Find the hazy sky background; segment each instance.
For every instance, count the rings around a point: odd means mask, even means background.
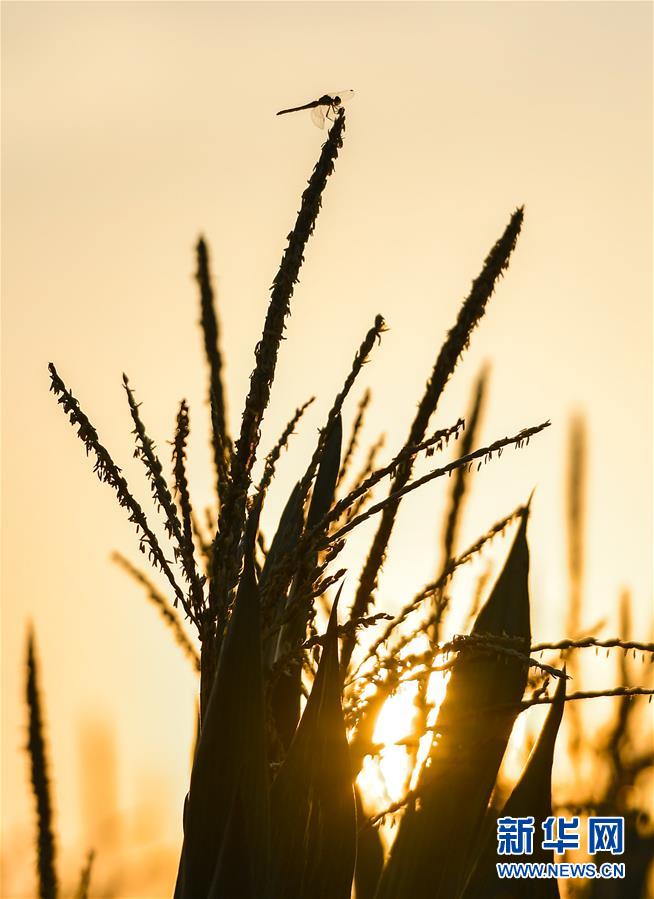
[[[218,287],[231,426],[236,430],[272,278],[323,137],[305,113],[276,119],[275,110],[342,88],[354,88],[345,139],[296,291],[261,445],[267,450],[299,402],[319,396],[280,467],[265,519],[273,524],[363,335],[381,311],[390,327],[360,382],[375,392],[366,439],[386,431],[389,452],[402,443],[438,349],[482,263],[516,206],[525,203],[525,224],[511,266],[446,393],[433,426],[451,424],[467,407],[470,388],[483,361],[491,362],[490,401],[481,439],[487,442],[549,418],[553,426],[521,452],[509,451],[477,475],[461,538],[463,547],[537,488],[530,528],[535,639],[561,638],[566,595],[562,476],[569,415],[580,409],[588,419],[590,456],[585,623],[607,618],[605,634],[617,634],[617,596],[624,585],[634,592],[636,631],[649,637],[652,594],[652,6],[647,3],[9,3],[2,4],[2,327],[3,477],[2,823],[7,864],[2,896],[24,895],[30,881],[32,812],[24,753],[23,661],[27,621],[35,623],[44,683],[58,823],[67,871],[75,871],[86,845],[124,839],[144,881],[131,880],[128,895],[150,895],[172,883],[166,847],[178,848],[194,711],[195,677],[140,592],[108,559],[114,547],[139,562],[134,533],[48,391],[47,362],[53,360],[146,506],[149,489],[132,457],[131,425],[119,378],[128,372],[150,431],[167,460],[178,400],[191,403],[191,481],[197,509],[212,501],[212,482],[193,248],[200,231],[208,238]],[[433,574],[445,486],[438,482],[404,502],[380,591],[380,608],[397,606]],[[121,811],[121,826],[82,816],[93,790]],[[101,750],[108,755],[100,782],[84,787],[80,763]],[[108,733],[113,734],[117,767],[113,792]],[[145,886],[150,864],[160,871],[160,886]],[[373,532],[368,527],[354,541],[362,554]],[[602,666],[606,685],[616,676],[614,660]],[[507,545],[500,542],[488,556],[500,562]],[[345,408],[350,422],[359,390]],[[345,590],[355,589],[355,566]]]

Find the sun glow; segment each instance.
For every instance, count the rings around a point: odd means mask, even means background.
[[[416,745],[411,746],[409,741],[416,736],[414,732],[417,710],[415,704],[418,686],[415,680],[401,686],[396,693],[385,702],[379,715],[372,740],[383,747],[376,756],[366,756],[358,782],[365,797],[372,808],[379,810],[401,799],[408,790],[414,787],[421,767],[427,756],[431,742],[431,733],[426,733],[419,739],[415,766],[413,766],[413,753]],[[449,674],[437,672],[430,677],[427,692],[427,700],[432,706],[427,719],[428,726],[433,725],[444,697]],[[435,663],[440,664],[442,660],[437,656]]]
[[[397,742],[411,737],[416,714],[414,702],[417,691],[417,682],[412,682],[400,688],[397,693],[388,699],[381,710],[374,733],[373,741],[384,746],[380,753],[378,763],[386,799],[391,802],[398,800],[404,793],[409,773],[409,756],[405,745],[396,745]]]

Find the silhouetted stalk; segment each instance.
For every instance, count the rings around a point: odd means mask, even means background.
[[[370,446],[364,465],[354,480],[351,492],[359,489],[374,471],[377,457],[384,445],[386,439],[386,435],[382,433],[378,438],[376,442]],[[345,512],[345,520],[349,520],[360,512],[370,496],[373,488],[366,488],[359,497]]]
[[[293,416],[286,426],[277,442],[266,458],[263,473],[257,489],[256,495],[253,501],[253,512],[256,506],[260,508],[263,504],[267,491],[274,476],[277,463],[280,457],[281,453],[287,445],[290,437],[294,432],[295,428],[302,417],[307,408],[315,401],[315,397],[312,397],[301,406],[297,408]]]
[[[216,490],[219,503],[223,501],[227,482],[232,445],[227,424],[226,402],[222,371],[223,363],[219,337],[219,327],[211,278],[207,245],[203,237],[200,237],[196,246],[197,260],[196,278],[200,290],[201,312],[201,324],[204,340],[205,353],[209,368],[209,400],[212,429],[212,446],[216,476]]]
[[[469,481],[467,468],[458,468],[453,479],[448,506],[449,510],[443,536],[443,560],[442,565],[444,569],[453,556],[461,521],[467,486]],[[466,416],[466,428],[460,445],[459,458],[470,454],[477,438],[484,401],[487,373],[484,368],[475,385],[470,413]],[[440,621],[438,618],[434,625],[432,637],[435,643],[440,638],[438,633]],[[445,608],[440,608],[441,617]]]
[[[28,633],[26,696],[29,714],[29,735],[27,749],[30,757],[32,790],[35,800],[37,815],[37,865],[40,899],[56,899],[58,888],[55,860],[56,852],[53,824],[53,817],[43,719],[33,632]]]
[[[201,555],[204,565],[205,575],[209,573],[211,562],[213,544],[211,538],[207,537],[201,525],[199,519],[191,506],[191,520],[193,537]]]
[[[399,502],[402,498],[430,481],[454,471],[460,467],[481,459],[480,465],[491,459],[494,452],[500,453],[506,446],[513,445],[519,448],[533,436],[551,425],[550,421],[525,429],[514,436],[503,438],[486,447],[477,450],[438,469],[434,470],[390,494],[386,499],[375,504],[337,530],[322,543],[321,547],[340,540],[351,530],[372,516]]]
[[[464,429],[464,420],[459,418],[455,425],[440,430],[430,437],[417,445],[403,448],[397,456],[386,465],[370,473],[367,478],[356,486],[343,498],[336,504],[323,521],[318,523],[316,529],[324,530],[327,521],[332,522],[336,521],[363,496],[371,491],[375,485],[388,476],[393,475],[401,463],[423,452],[429,454],[435,451],[442,451],[444,447],[448,446],[451,438],[458,439],[459,435]]]
[[[405,448],[387,465],[371,473],[367,479],[334,505],[325,516],[312,527],[309,527],[297,544],[287,555],[281,558],[266,587],[266,592],[281,596],[285,591],[298,566],[308,554],[317,549],[330,552],[329,562],[337,555],[343,545],[337,540],[333,540],[327,536],[330,524],[342,518],[345,512],[367,496],[375,485],[384,478],[393,474],[401,460],[412,454],[443,448],[452,436],[456,437],[465,424],[461,418],[455,425],[437,432],[418,446]],[[316,464],[317,452],[307,471],[308,474]],[[346,519],[347,524],[354,520],[353,516]]]
[[[135,428],[138,457],[144,462],[154,498],[190,588],[183,593],[138,503],[77,402],[50,365],[52,387],[94,461],[99,479],[110,483],[138,530],[140,547],[165,574],[174,590],[174,606],[142,572],[116,553],[115,559],[140,583],[200,673],[199,721],[175,897],[291,895],[278,884],[297,884],[296,894],[349,897],[357,852],[353,779],[365,755],[377,756],[385,746],[372,742],[379,710],[402,685],[419,679],[418,703],[422,714],[410,736],[396,741],[415,762],[420,737],[433,744],[416,789],[363,825],[364,829],[420,798],[432,786],[431,798],[410,810],[418,826],[394,843],[391,875],[387,879],[379,834],[359,843],[359,858],[369,860],[356,871],[358,899],[380,894],[458,896],[515,716],[525,708],[554,701],[547,693],[552,678],[566,679],[566,671],[542,661],[539,652],[621,648],[623,686],[613,690],[571,693],[564,701],[610,696],[622,698],[615,727],[602,751],[610,756],[613,775],[603,797],[615,815],[628,792],[630,774],[651,764],[652,752],[630,760],[631,698],[654,690],[629,686],[626,652],[654,654],[654,643],[631,642],[624,604],[622,639],[602,640],[578,632],[582,571],[582,449],[573,447],[569,497],[572,640],[530,645],[526,505],[499,522],[459,557],[454,557],[470,472],[509,445],[522,446],[548,422],[474,450],[485,382],[480,378],[466,429],[455,460],[411,481],[415,456],[441,449],[464,428],[463,422],[426,437],[443,392],[510,259],[522,226],[523,210],[518,208],[490,253],[438,355],[405,443],[389,464],[375,469],[376,444],[352,489],[337,502],[337,489],[350,474],[370,397],[367,390],[359,404],[344,452],[341,408],[385,324],[379,315],[359,347],[350,371],[327,416],[308,466],[291,492],[268,550],[258,525],[282,453],[308,403],[299,408],[266,458],[258,486],[253,481],[261,433],[295,286],[325,188],[343,140],[344,120],[339,98],[325,96],[307,106],[325,106],[336,119],[310,180],[273,285],[236,444],[228,433],[219,333],[206,244],[201,237],[196,248],[205,352],[208,361],[213,453],[218,501],[202,530],[194,518],[187,475],[188,405],[182,400],[177,417],[172,456],[175,489],[169,487],[126,378],[124,383]],[[426,585],[396,617],[369,613],[401,499],[423,484],[453,474],[443,533],[443,555],[434,582]],[[498,584],[469,634],[439,642],[441,619],[449,602],[449,578],[517,517],[524,519]],[[346,570],[331,571],[351,531],[378,513],[379,524],[361,574],[349,620],[338,626],[334,599],[327,634],[317,632],[317,598],[343,581]],[[49,852],[51,888],[40,887],[42,897],[56,895],[55,852],[32,636],[28,656],[29,746],[39,821],[39,866]],[[431,674],[455,669],[437,722],[428,726],[427,684]],[[389,622],[355,670],[351,664],[360,629],[377,625],[382,619]],[[174,607],[179,602],[197,627],[202,645],[199,657]],[[78,889],[78,899],[89,896],[90,856]],[[373,490],[387,477],[390,495],[372,505]],[[205,602],[205,580],[194,549],[201,550],[210,584]],[[337,650],[339,638],[345,643],[340,663]]]
[[[305,247],[313,231],[320,208],[322,195],[340,149],[345,125],[344,111],[340,109],[302,198],[300,210],[272,286],[270,300],[261,338],[255,349],[255,366],[250,379],[250,387],[243,414],[240,432],[231,461],[229,487],[220,511],[218,531],[214,546],[210,598],[211,609],[217,620],[217,635],[221,632],[225,622],[228,605],[241,565],[242,552],[241,545],[245,521],[247,496],[260,435],[261,422],[268,404],[286,319],[290,311],[290,302],[302,263]]]
[[[363,425],[366,411],[371,399],[371,391],[367,389],[358,405],[357,412],[352,428],[349,440],[342,460],[337,483],[337,486],[340,485],[347,474],[354,454],[358,445],[358,441]]]
[[[504,644],[494,635],[487,636],[471,634],[472,635],[459,635],[451,640],[437,646],[437,654],[447,656],[451,654],[488,654],[505,655],[520,660],[530,667],[557,678],[565,677],[569,679],[570,675],[565,675],[562,670],[546,664],[511,646]],[[425,653],[415,658],[414,664],[431,666],[426,669],[426,673],[442,672],[450,670],[456,662],[456,658],[448,659],[443,663],[436,665],[431,665],[431,649]],[[399,683],[404,683],[420,678],[425,672],[421,671],[403,678]]]
[[[379,621],[388,620],[392,617],[386,613],[377,613],[371,616],[357,620],[349,620],[337,627],[337,633],[340,639],[347,634],[363,628],[364,629],[376,625]],[[306,641],[303,645],[304,650],[317,645],[323,645],[327,637],[327,633],[322,634],[317,634]]]
[[[437,647],[437,654],[447,656],[446,661],[435,665],[432,661],[433,657],[431,649],[426,652],[402,657],[388,657],[380,662],[373,676],[363,675],[356,679],[372,684],[389,695],[403,684],[422,679],[430,674],[446,672],[452,669],[462,654],[468,656],[495,655],[518,659],[528,668],[533,668],[546,675],[557,678],[569,677],[564,671],[532,657],[529,652],[510,645],[510,641],[504,642],[494,635],[476,635],[459,635]],[[360,718],[371,703],[355,704],[349,709],[358,708]]]
[[[314,401],[316,397],[312,397],[302,406],[297,408],[293,416],[286,426],[272,450],[267,455],[262,476],[254,496],[251,501],[247,524],[246,541],[253,541],[255,537],[263,550],[263,536],[259,528],[261,513],[268,489],[273,478],[278,460],[297,424],[306,410]]]
[[[651,697],[654,693],[654,689],[639,687],[618,687],[618,688],[596,691],[580,691],[566,695],[565,702],[577,701],[587,699],[622,696],[627,697],[646,696]],[[535,705],[551,704],[555,699],[550,696],[540,696],[524,700],[514,707],[523,711]],[[501,711],[509,706],[495,706],[487,708],[489,712]]]
[[[94,470],[100,481],[108,483],[115,491],[120,506],[128,510],[130,520],[135,526],[140,538],[139,547],[140,551],[148,554],[150,562],[164,573],[175,593],[175,606],[179,600],[188,615],[194,620],[193,610],[189,607],[183,592],[178,585],[156,537],[149,525],[144,512],[139,504],[131,494],[127,483],[106,449],[99,442],[97,432],[81,409],[77,400],[67,388],[59,376],[54,365],[50,362],[51,389],[58,397],[58,403],[62,405],[69,418],[71,424],[78,426],[77,434],[86,447],[87,455],[92,452],[95,456]]]
[[[321,431],[319,440],[309,465],[300,486],[300,496],[306,496],[323,454],[325,442],[336,419],[341,415],[343,404],[356,380],[363,366],[366,362],[376,342],[381,340],[381,334],[387,330],[382,315],[377,315],[373,325],[369,330],[357,351],[350,371],[341,390],[337,395],[329,412],[325,426]]]
[[[341,390],[335,398],[307,469],[298,487],[298,504],[302,507],[315,478],[313,492],[306,519],[306,525],[308,532],[323,518],[333,502],[340,465],[342,434],[342,407],[371,351],[385,329],[384,318],[377,314],[373,325],[366,334],[355,355],[352,365]],[[316,589],[315,585],[326,567],[321,562],[318,549],[308,539],[303,545],[307,550],[297,555],[297,565],[283,567],[277,571],[274,594],[278,599],[280,616],[284,623],[275,640],[274,660],[297,648],[303,641],[307,626],[311,627],[315,612],[315,597],[333,584],[333,578],[325,578]],[[278,729],[285,745],[289,745],[300,715],[298,671],[278,682],[272,701]]]
[[[610,649],[613,648],[622,648],[626,654],[629,650],[636,652],[654,653],[654,643],[629,640],[622,638],[602,639],[602,640],[592,637],[587,637],[576,640],[567,639],[551,643],[543,642],[535,644],[531,647],[531,651],[536,652],[540,652],[548,650],[566,651],[567,650],[593,647]]]
[[[516,210],[502,236],[490,251],[481,273],[473,283],[470,293],[461,308],[456,323],[450,331],[440,351],[420,404],[405,445],[414,445],[423,441],[429,421],[437,406],[445,386],[467,346],[472,332],[482,317],[499,278],[507,267],[521,229],[523,218],[523,207]],[[386,506],[361,575],[351,612],[353,617],[361,617],[366,611],[373,598],[378,576],[384,560],[398,508],[396,502]],[[410,479],[412,466],[410,458],[399,469],[390,490],[391,495],[398,494]],[[348,667],[354,647],[354,640],[348,640],[343,644],[342,661],[344,669]]]
[[[527,507],[522,505],[515,509],[512,513],[494,524],[489,530],[458,557],[449,561],[437,580],[425,586],[398,614],[388,626],[382,634],[372,645],[355,670],[355,675],[369,659],[376,655],[380,647],[390,638],[393,633],[412,613],[420,608],[425,600],[434,595],[446,584],[458,567],[465,564],[475,557],[488,542],[498,535],[503,533],[510,524],[527,512]],[[405,645],[418,634],[413,632],[401,645]],[[425,625],[421,624],[418,630],[423,631]],[[394,647],[394,653],[398,652],[400,647]]]
[[[173,500],[163,475],[163,467],[157,456],[154,442],[148,435],[139,411],[140,405],[135,399],[134,390],[130,387],[127,375],[123,373],[123,386],[126,394],[134,428],[133,433],[136,439],[136,449],[133,455],[144,464],[154,500],[159,511],[163,510],[165,514],[164,526],[167,534],[172,538],[181,539],[181,527]]]
[[[452,481],[443,537],[442,559],[440,577],[454,556],[454,549],[458,535],[469,477],[468,468],[462,467],[456,471]],[[484,368],[479,376],[475,385],[470,412],[466,417],[467,425],[457,454],[459,458],[469,454],[472,450],[477,437],[483,404],[487,373]],[[425,676],[420,679],[414,702],[416,713],[413,726],[416,733],[421,733],[426,725],[431,706],[428,701],[429,670],[433,664],[434,650],[426,666]],[[442,619],[448,605],[448,600],[443,587],[434,593],[432,624],[428,634],[433,651],[440,639]],[[407,769],[407,787],[410,782],[417,759],[417,746],[408,750],[409,762]]]
[[[186,605],[193,610],[193,620],[201,624],[204,605],[203,586],[195,564],[190,518],[184,523],[184,532],[178,515],[176,506],[163,474],[163,467],[156,454],[154,442],[148,435],[132,390],[129,385],[128,377],[123,373],[123,385],[126,393],[133,422],[137,445],[135,456],[143,462],[151,485],[153,497],[160,510],[163,508],[166,532],[175,544],[174,551],[176,561],[181,561],[183,573],[190,586],[190,596]],[[188,412],[184,402],[177,419],[177,428],[180,439],[181,456],[176,459],[176,473],[182,474],[182,482],[185,483],[183,450],[188,432]],[[179,432],[180,425],[185,431]],[[188,500],[188,490],[186,490],[186,500]]]
[[[307,536],[296,544],[292,562],[287,558],[282,560],[271,579],[269,588],[264,591],[264,603],[269,596],[285,597],[291,588],[286,604],[294,622],[292,642],[295,642],[295,631],[306,626],[305,616],[311,616],[313,592],[312,585],[321,572],[317,547],[313,545],[308,535],[314,533],[313,506],[310,506],[307,522]],[[339,425],[343,404],[371,351],[385,329],[383,317],[377,314],[375,321],[357,350],[350,370],[340,391],[333,402],[310,462],[298,488],[298,503],[303,504],[309,492],[323,455],[327,441],[335,425]],[[339,514],[332,509],[331,514],[337,518]],[[285,635],[280,635],[279,642],[283,641]],[[327,515],[320,520],[326,521]]]
[[[199,621],[204,611],[204,593],[203,589],[205,578],[199,575],[196,568],[194,556],[194,533],[193,514],[186,471],[186,446],[189,434],[189,413],[186,401],[182,399],[177,418],[172,457],[175,488],[180,510],[182,527],[181,538],[179,542],[180,552],[185,570],[191,573],[193,577],[192,586],[192,597]]]
[[[295,649],[290,650],[283,655],[276,659],[271,669],[270,682],[274,682],[278,674],[290,664],[294,663],[298,664],[304,657],[307,650],[317,646],[323,646],[328,639],[327,633],[320,634],[316,632]],[[373,626],[384,620],[388,620],[391,616],[385,613],[377,613],[372,616],[357,620],[350,620],[337,627],[337,635],[341,639],[348,634]],[[271,636],[279,627],[269,629],[263,636]],[[334,586],[337,580],[329,585]]]
[[[80,874],[80,881],[75,895],[75,899],[89,899],[89,893],[91,876],[94,857],[94,852],[92,851],[88,853],[87,860]]]

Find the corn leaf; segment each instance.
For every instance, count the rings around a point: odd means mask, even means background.
[[[310,591],[317,561],[317,553],[312,554],[303,562],[297,574],[287,601],[287,607],[291,612],[291,617],[281,633],[277,650],[277,656],[298,652],[306,636],[307,625],[312,612],[312,602]],[[340,465],[342,434],[342,422],[340,412],[335,418],[326,435],[307,517],[307,527],[311,529],[329,510],[333,502]],[[276,731],[285,748],[289,746],[298,725],[300,716],[302,666],[296,663],[279,674],[273,686],[271,697],[271,703]]]
[[[260,588],[262,595],[265,595],[265,589],[276,562],[294,547],[300,536],[304,522],[303,505],[300,482],[297,482],[287,501],[279,521],[278,527],[267,554],[260,578]],[[280,636],[279,630],[273,627],[270,636],[264,640],[264,662],[266,672],[270,671],[276,657]],[[285,611],[285,596],[270,596],[269,601],[273,605],[272,622],[274,626],[279,626]]]
[[[471,851],[477,845],[488,802],[515,718],[514,710],[498,712],[490,707],[515,704],[520,700],[526,684],[527,671],[521,661],[504,655],[474,652],[460,654],[454,666],[437,722],[440,736],[435,740],[418,785],[419,801],[406,811],[377,893],[377,899],[397,899],[425,897],[432,899],[454,899],[462,889],[471,859]],[[524,515],[504,567],[486,604],[481,610],[472,629],[474,634],[504,635],[517,638],[517,646],[526,649],[531,638],[528,587],[529,552],[526,537],[526,519]]]
[[[564,708],[566,680],[562,677],[558,682],[555,697],[538,740],[530,756],[522,776],[515,787],[500,814],[495,814],[483,850],[471,875],[462,899],[491,899],[510,896],[516,899],[558,899],[559,893],[556,879],[526,879],[513,881],[507,893],[507,882],[498,878],[495,865],[498,860],[496,835],[498,817],[534,817],[533,853],[522,856],[512,856],[510,862],[553,862],[553,852],[541,848],[542,823],[552,812],[551,778],[555,744]]]
[[[341,704],[341,688],[337,641],[337,599],[333,606],[324,647],[309,699],[287,756],[272,786],[271,797],[272,871],[271,896],[287,899],[350,899],[356,852],[356,812],[345,724]]]
[[[342,418],[340,412],[335,418],[326,437],[307,518],[307,525],[309,529],[316,525],[330,509],[333,502],[340,466],[342,439]]]
[[[287,501],[279,521],[278,527],[267,554],[261,575],[260,585],[263,590],[276,562],[293,547],[299,538],[303,524],[303,504],[300,500],[300,483],[298,482],[293,489]]]
[[[175,899],[197,899],[238,896],[244,899],[260,899],[266,895],[269,851],[269,813],[260,629],[259,593],[254,572],[252,548],[246,554],[244,568],[218,666],[192,769],[190,790],[185,811],[185,833]]]

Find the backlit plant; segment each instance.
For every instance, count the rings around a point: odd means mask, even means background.
[[[190,409],[182,400],[176,420],[170,485],[128,378],[123,378],[137,449],[173,550],[173,561],[73,393],[50,364],[51,388],[95,463],[97,477],[111,486],[138,532],[140,549],[167,580],[168,598],[129,560],[118,559],[158,606],[180,646],[199,671],[200,720],[189,789],[183,812],[184,834],[174,899],[349,899],[355,882],[357,899],[451,899],[510,895],[495,877],[494,848],[498,773],[517,715],[535,703],[552,706],[520,781],[503,805],[508,814],[535,814],[538,823],[552,813],[550,782],[554,745],[565,702],[608,692],[567,694],[561,653],[585,646],[615,646],[651,654],[652,643],[573,637],[561,643],[533,643],[530,622],[528,524],[529,503],[503,514],[471,547],[455,552],[468,472],[512,446],[519,448],[550,425],[537,422],[481,448],[475,446],[486,378],[477,381],[469,418],[432,429],[444,390],[509,263],[523,224],[523,208],[517,209],[487,257],[440,349],[405,441],[385,466],[378,465],[379,443],[372,447],[358,475],[352,473],[370,394],[360,399],[345,443],[342,419],[358,374],[385,332],[384,318],[378,314],[361,343],[328,414],[306,469],[298,473],[271,541],[261,532],[261,511],[284,449],[309,403],[299,407],[266,457],[258,484],[252,470],[261,453],[260,433],[299,271],[344,136],[345,116],[340,108],[310,179],[273,284],[238,434],[229,433],[218,325],[205,240],[197,243],[197,277],[209,378],[209,399],[217,503],[208,537],[193,508],[185,470]],[[445,530],[443,562],[435,580],[417,591],[395,616],[374,609],[376,587],[402,498],[428,481],[452,476]],[[356,782],[365,760],[380,753],[373,734],[381,709],[403,684],[418,683],[416,725],[406,748],[412,766],[405,797],[372,816]],[[480,590],[467,633],[443,641],[441,626],[454,573],[507,527],[516,532],[503,569],[489,591]],[[370,518],[378,523],[349,611],[339,600],[344,569],[336,566],[351,532]],[[41,826],[39,844],[41,896],[57,895],[47,780],[34,774]],[[511,896],[558,896],[556,881],[530,881],[512,887]],[[442,453],[456,440],[457,452],[421,477],[413,477],[414,460]],[[428,699],[429,678],[445,671],[450,677],[437,717]],[[386,854],[378,830],[382,820],[397,821],[395,840]],[[626,683],[613,692],[623,699],[653,691]],[[373,489],[387,483],[387,496],[374,502]],[[179,615],[196,630],[198,652]],[[554,654],[548,664],[539,657],[544,650]]]

